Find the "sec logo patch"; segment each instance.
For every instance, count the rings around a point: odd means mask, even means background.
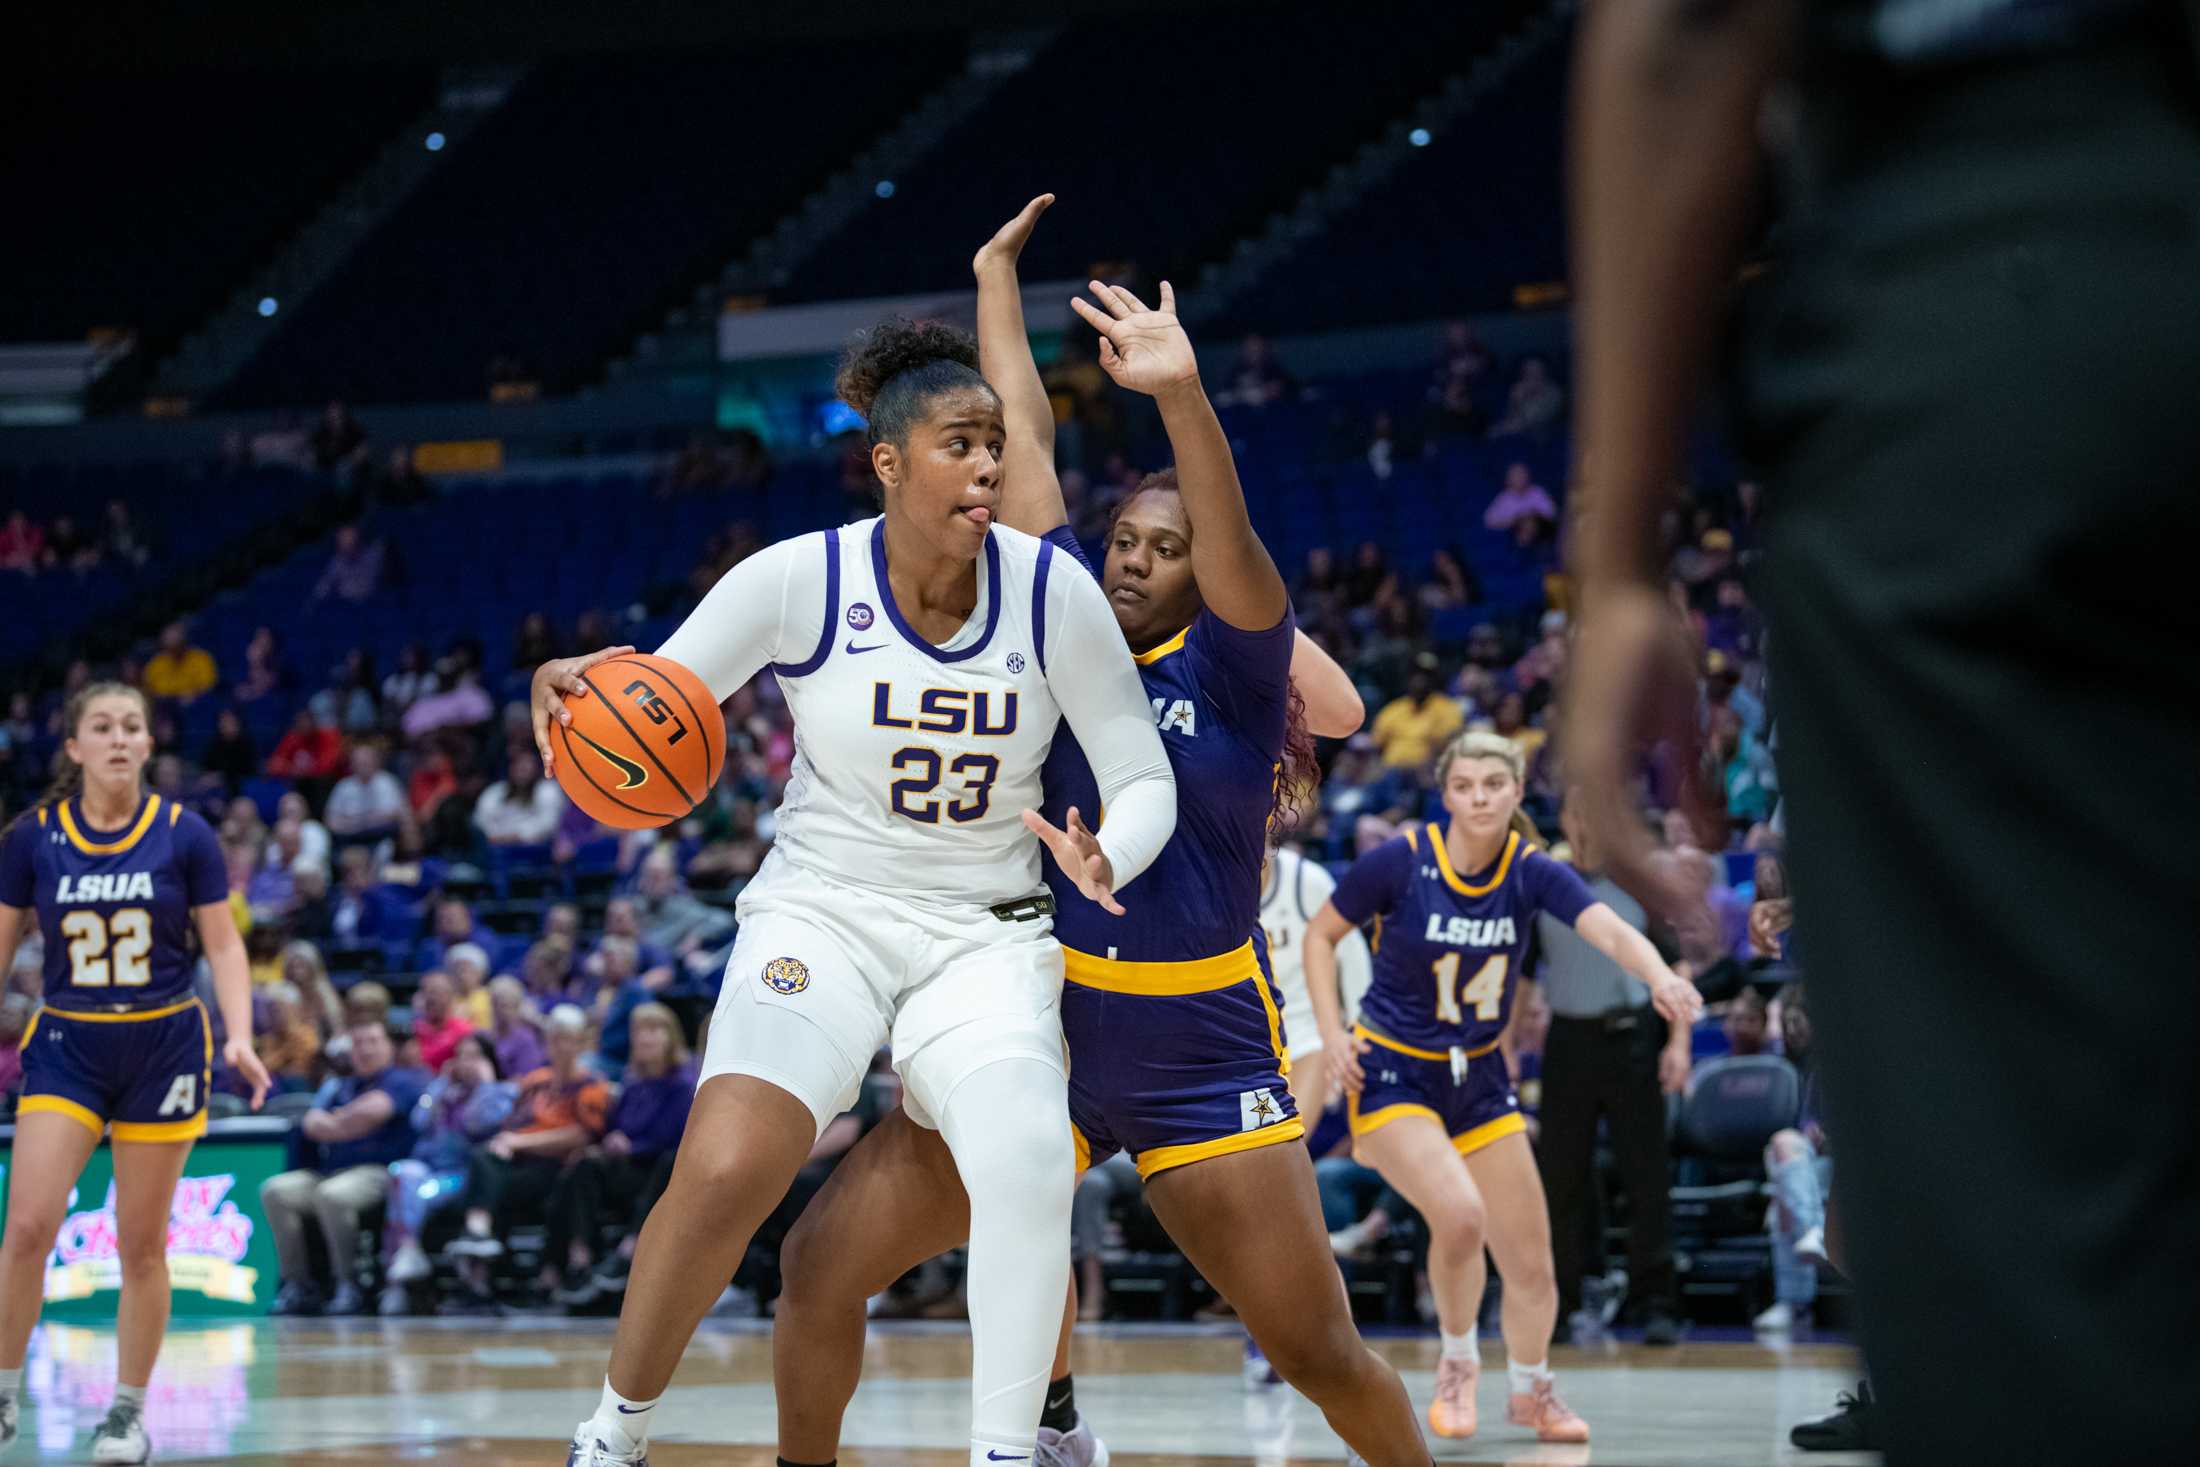
[[[780,957],[769,961],[762,971],[762,981],[773,990],[785,995],[793,995],[803,991],[810,985],[810,976],[806,965],[793,957]]]

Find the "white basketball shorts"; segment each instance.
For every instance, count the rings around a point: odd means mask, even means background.
[[[743,895],[740,926],[707,1039],[698,1084],[720,1074],[747,1074],[786,1090],[808,1104],[819,1131],[853,1103],[874,1054],[889,1041],[911,1118],[930,1126],[959,1082],[979,1068],[1006,1058],[1031,1057],[1067,1074],[1059,1008],[1064,964],[1048,918],[1003,922],[981,903],[915,903],[784,864],[761,875]]]

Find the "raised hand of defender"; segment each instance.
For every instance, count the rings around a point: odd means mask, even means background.
[[[1061,870],[1075,882],[1083,895],[1114,915],[1124,915],[1124,909],[1112,896],[1112,866],[1093,834],[1082,822],[1075,806],[1066,810],[1064,827],[1058,829],[1032,809],[1022,811],[1022,822],[1047,845]]]
[[[1013,269],[1039,218],[1054,203],[1055,195],[1048,193],[1034,198],[1012,219],[1003,225],[989,241],[976,252],[972,264],[974,275],[982,275],[990,268],[1004,266]]]
[[[1081,297],[1072,297],[1071,307],[1100,333],[1100,364],[1117,383],[1127,389],[1154,396],[1198,378],[1197,358],[1177,315],[1173,288],[1167,280],[1161,283],[1160,309],[1150,309],[1128,290],[1093,280],[1087,288],[1099,303],[1097,307]]]
[[[553,754],[548,735],[550,721],[570,724],[570,715],[563,706],[565,696],[586,697],[587,689],[580,675],[598,663],[634,652],[635,648],[623,645],[604,649],[584,656],[555,659],[540,665],[533,676],[530,698],[530,711],[533,734],[545,777],[554,776]]]

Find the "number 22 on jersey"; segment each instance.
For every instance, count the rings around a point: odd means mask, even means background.
[[[144,908],[127,908],[104,917],[98,912],[80,910],[67,913],[61,920],[61,931],[68,941],[74,987],[141,986],[150,982],[152,974],[149,958],[152,943],[150,913]]]
[[[1437,993],[1436,1012],[1439,1021],[1465,1023],[1464,1006],[1471,1006],[1477,1023],[1495,1020],[1500,1010],[1510,955],[1500,954],[1489,957],[1462,989],[1457,985],[1462,955],[1454,950],[1432,964]]]

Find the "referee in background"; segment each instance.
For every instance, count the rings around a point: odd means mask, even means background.
[[[1595,469],[1577,498],[1583,632],[1570,674],[1568,770],[1613,871],[1662,910],[1684,899],[1632,826],[1628,778],[1639,738],[1695,738],[1692,653],[1662,603],[1658,521],[1751,213],[1762,144],[1774,152],[1778,250],[1741,302],[1734,375],[1738,420],[1768,486],[1760,592],[1768,608],[1798,932],[1812,953],[1812,1008],[1833,1127],[1842,1138],[1841,1206],[1889,1462],[2125,1462],[2189,1455],[2200,1436],[2200,1078],[2194,912],[2200,912],[2200,606],[2190,572],[2200,524],[2200,73],[2188,0],[1599,0],[1578,53],[1573,197],[1584,439]]]
[[[1577,935],[1569,925],[1541,916],[1536,927],[1541,959],[1537,977],[1552,1012],[1542,1067],[1538,1162],[1544,1178],[1560,1301],[1559,1329],[1566,1331],[1582,1305],[1584,1276],[1605,1271],[1595,1183],[1595,1154],[1599,1118],[1604,1121],[1628,1203],[1629,1313],[1642,1326],[1645,1345],[1670,1346],[1679,1339],[1677,1282],[1671,1245],[1670,1172],[1666,1096],[1685,1089],[1691,1066],[1690,1027],[1666,1022],[1652,1008],[1647,987]],[[1574,865],[1597,898],[1638,930],[1648,930],[1644,907],[1599,870],[1596,850],[1571,799],[1560,810]]]

